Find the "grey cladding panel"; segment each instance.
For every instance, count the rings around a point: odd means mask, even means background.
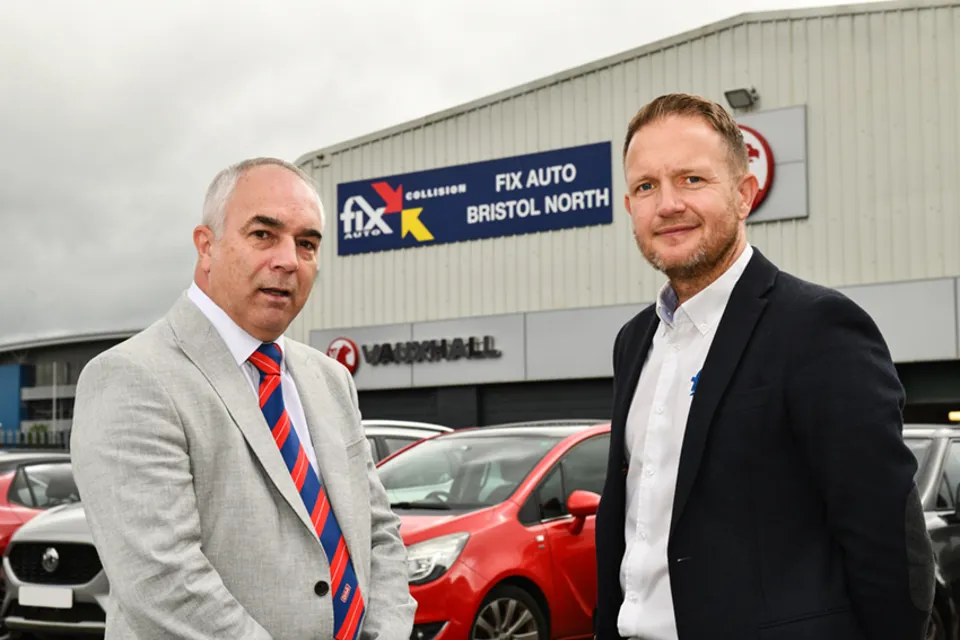
[[[622,326],[647,305],[641,304],[599,308],[532,313],[527,315],[527,380],[538,380],[612,377],[612,350],[615,337]]]

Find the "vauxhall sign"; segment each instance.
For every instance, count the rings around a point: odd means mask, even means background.
[[[495,346],[494,337],[488,335],[481,337],[458,337],[450,339],[435,339],[416,341],[390,342],[363,344],[359,350],[355,343],[348,338],[342,337],[333,340],[327,350],[327,355],[335,359],[348,368],[354,374],[359,366],[361,350],[364,362],[373,366],[448,361],[489,359],[499,358],[503,355]]]

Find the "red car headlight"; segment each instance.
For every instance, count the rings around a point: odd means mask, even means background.
[[[408,579],[410,584],[417,585],[428,583],[440,577],[450,568],[460,555],[470,535],[464,532],[442,536],[412,545],[407,548],[407,555]]]

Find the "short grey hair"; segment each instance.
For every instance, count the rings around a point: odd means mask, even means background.
[[[259,157],[241,161],[222,170],[214,177],[207,190],[203,206],[202,217],[202,223],[213,230],[215,237],[219,238],[224,231],[226,206],[232,196],[239,179],[244,173],[256,167],[268,165],[280,166],[297,175],[311,190],[315,196],[321,223],[321,231],[325,225],[325,215],[324,210],[317,186],[311,177],[297,166],[281,159],[270,157]]]

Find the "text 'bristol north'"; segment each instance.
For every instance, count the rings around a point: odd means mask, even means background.
[[[610,205],[610,190],[604,187],[549,194],[538,197],[528,197],[466,206],[466,216],[468,224],[473,224],[500,221],[527,217],[584,210]],[[496,193],[524,189],[569,184],[575,181],[577,173],[576,166],[570,162],[565,164],[532,169],[527,172],[517,171],[496,174],[494,179]]]

